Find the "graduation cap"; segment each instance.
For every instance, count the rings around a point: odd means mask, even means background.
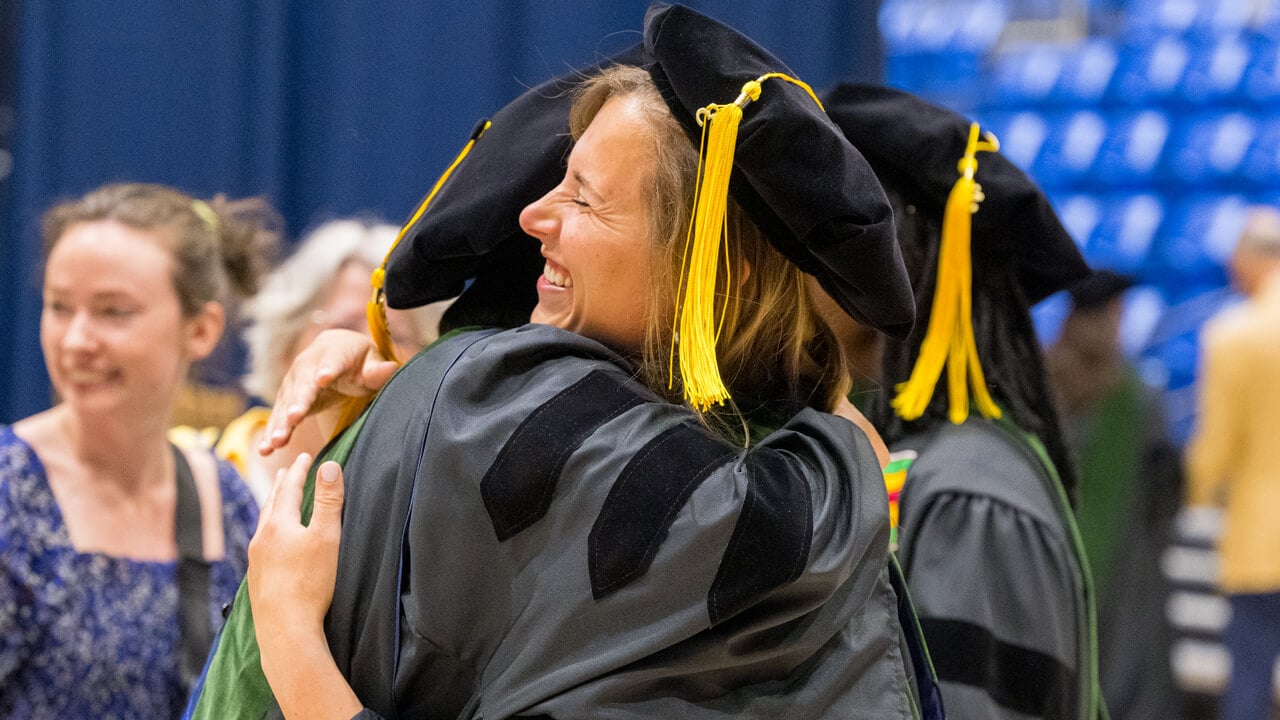
[[[646,15],[643,44],[596,66],[619,62],[645,67],[693,144],[702,148],[694,229],[683,282],[682,316],[678,325],[681,376],[687,399],[701,409],[727,398],[715,360],[714,282],[727,198],[730,193],[775,246],[801,269],[815,276],[843,308],[856,318],[901,339],[909,332],[914,316],[914,300],[896,241],[891,207],[870,166],[827,117],[816,95],[781,62],[739,32],[685,7],[654,5]],[[518,228],[519,211],[560,182],[569,145],[570,84],[589,69],[550,81],[522,95],[480,127],[467,148],[415,212],[388,257],[384,276],[375,272],[370,324],[376,336],[384,282],[387,304],[400,309],[453,296],[464,288],[531,287],[542,266],[535,244]],[[518,255],[527,255],[527,278],[516,277],[526,266]]]
[[[909,420],[919,417],[929,402],[944,365],[948,368],[951,420],[959,424],[968,416],[968,387],[972,388],[975,404],[985,417],[999,417],[1000,411],[989,396],[974,342],[971,313],[972,257],[1011,266],[1028,301],[1034,303],[1086,276],[1090,269],[1037,184],[998,151],[997,139],[963,116],[904,92],[881,86],[841,85],[826,95],[827,110],[849,140],[863,152],[886,188],[916,206],[917,211],[941,220],[942,232],[937,283],[928,327],[915,368],[893,403],[900,416]]]
[[[1108,270],[1100,269],[1093,272],[1085,278],[1074,283],[1068,289],[1073,307],[1080,310],[1098,309],[1136,284],[1136,278],[1130,275],[1118,273]]]
[[[892,209],[870,166],[827,116],[819,99],[785,64],[738,31],[684,6],[654,5],[645,17],[644,45],[653,62],[647,68],[657,88],[701,154],[696,203],[679,326],[682,376],[692,403],[702,407],[727,397],[715,371],[713,303],[715,262],[723,226],[726,193],[732,196],[782,254],[818,281],[846,312],[894,337],[904,338],[914,321],[914,300],[896,240]]]
[[[382,300],[391,308],[406,309],[457,296],[447,315],[454,325],[481,323],[513,324],[514,317],[525,323],[536,302],[535,280],[544,264],[536,246],[519,226],[520,210],[553,189],[564,176],[564,163],[572,144],[568,119],[573,87],[584,72],[617,63],[636,64],[643,62],[643,46],[637,44],[595,65],[560,76],[529,89],[488,119],[480,121],[460,153],[418,205],[372,279],[373,293],[368,310],[370,331],[384,356],[394,358]]]

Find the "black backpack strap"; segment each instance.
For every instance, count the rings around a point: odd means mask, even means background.
[[[212,630],[209,606],[209,565],[204,558],[200,501],[192,471],[181,450],[173,445],[176,475],[175,536],[179,556],[176,569],[178,596],[180,670],[185,683],[189,684],[200,675],[212,641]]]

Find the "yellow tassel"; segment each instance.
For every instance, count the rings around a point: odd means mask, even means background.
[[[993,419],[1001,417],[1001,411],[990,396],[980,362],[973,333],[972,313],[971,218],[983,198],[981,188],[974,178],[978,165],[975,153],[998,151],[996,138],[988,134],[985,140],[980,140],[978,124],[972,123],[965,154],[957,165],[961,175],[951,190],[945,207],[935,290],[928,328],[910,378],[896,387],[898,393],[892,403],[899,416],[907,420],[918,419],[930,403],[944,365],[947,369],[948,385],[949,419],[956,424],[964,423],[969,413],[969,390],[973,392],[973,402],[984,417]]]
[[[407,223],[403,226],[380,266],[371,274],[371,296],[366,309],[367,319],[370,335],[379,351],[384,357],[397,363],[401,362],[396,354],[387,319],[384,288],[387,261],[407,232],[418,220],[455,169],[469,153],[477,141],[491,126],[491,122],[485,120],[477,129],[455,159],[438,179],[431,190]],[[346,428],[341,423],[339,428]]]
[[[366,315],[370,336],[380,353],[386,358],[400,364],[401,360],[397,356],[388,323],[384,290],[387,261],[407,232],[418,220],[452,173],[473,148],[476,142],[492,125],[487,119],[477,129],[455,159],[438,179],[431,190],[399,233],[380,266],[371,273],[371,296],[366,308]],[[372,397],[358,398],[352,397],[343,402],[342,411],[332,436],[335,437],[352,424],[372,401]]]
[[[779,73],[769,73],[746,83],[737,99],[729,105],[711,104],[698,110],[696,119],[703,129],[694,205],[682,261],[682,273],[677,293],[670,363],[669,387],[673,386],[678,346],[678,365],[686,401],[702,412],[731,398],[721,376],[716,355],[716,345],[727,310],[726,304],[716,307],[717,274],[722,246],[726,255],[724,288],[732,288],[728,265],[728,237],[725,225],[729,182],[732,171],[738,131],[745,107],[760,97],[763,81],[777,77],[802,87],[821,109],[821,103],[810,87],[801,81]]]

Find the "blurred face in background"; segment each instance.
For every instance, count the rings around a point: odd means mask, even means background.
[[[1239,240],[1228,262],[1228,269],[1231,282],[1236,290],[1247,296],[1255,295],[1268,278],[1276,273],[1280,265],[1280,211],[1269,207],[1256,207],[1250,210]]]
[[[282,368],[286,370],[294,357],[325,329],[349,329],[365,334],[369,333],[367,318],[367,304],[370,298],[370,276],[374,269],[355,259],[344,264],[331,282],[318,307],[312,311],[309,321],[282,362]],[[425,339],[407,313],[388,308],[387,315],[391,333],[400,360],[406,360],[411,357],[423,346]]]
[[[167,419],[157,408],[171,408],[191,362],[209,354],[221,333],[221,308],[212,302],[192,319],[184,317],[173,282],[172,242],[164,230],[141,230],[110,220],[71,224],[53,247],[46,263],[41,320],[41,342],[50,378],[63,403],[80,412],[126,417],[141,414]]]

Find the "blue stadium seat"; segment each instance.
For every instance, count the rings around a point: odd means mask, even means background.
[[[1176,35],[1162,35],[1151,41],[1130,41],[1121,46],[1119,62],[1114,80],[1109,88],[1109,100],[1121,104],[1152,105],[1176,101],[1185,74],[1190,64],[1192,47],[1188,41]]]
[[[1190,435],[1194,423],[1196,410],[1196,381],[1199,347],[1199,334],[1204,322],[1239,299],[1228,287],[1218,286],[1206,289],[1191,289],[1167,307],[1142,353],[1142,366],[1153,364],[1158,366],[1165,380],[1168,419],[1176,441],[1184,443]]]
[[[1126,293],[1123,312],[1120,323],[1119,334],[1122,348],[1126,356],[1131,359],[1136,359],[1147,345],[1156,328],[1162,320],[1168,304],[1159,289],[1148,285],[1139,285]],[[1166,378],[1160,378],[1162,386]]]
[[[1013,108],[1048,104],[1059,82],[1066,64],[1067,51],[1057,44],[1035,43],[1001,53],[995,58],[986,84],[985,97],[987,103],[998,107]]]
[[[1257,133],[1241,164],[1240,171],[1241,176],[1260,192],[1280,193],[1280,112],[1261,119]]]
[[[1098,105],[1105,100],[1120,60],[1119,48],[1109,38],[1091,38],[1073,45],[1045,42],[1030,43],[1003,52],[994,59],[985,87],[985,103],[1001,107],[1022,107],[1029,106],[1074,108]]]
[[[1164,111],[1148,108],[1136,111],[1125,111],[1115,114],[1109,124],[1110,130],[1101,147],[1091,175],[1093,180],[1103,186],[1114,188],[1137,188],[1152,185],[1153,175],[1158,168],[1172,129],[1170,119]]]
[[[1248,198],[1239,194],[1196,194],[1170,203],[1171,213],[1162,226],[1144,269],[1144,276],[1160,287],[1172,304],[1196,294],[1225,285],[1227,281],[1224,265],[1233,249],[1244,222]]]
[[[1033,110],[1011,113],[978,112],[975,118],[985,130],[995,134],[1000,144],[1000,150],[1003,155],[1025,172],[1030,172],[1041,152],[1051,132],[1050,120],[1040,113]]]
[[[905,51],[928,51],[985,52],[995,44],[1007,16],[1005,3],[1000,0],[885,0],[881,7],[878,22],[883,40],[890,53]]]
[[[1039,341],[1042,346],[1046,347],[1055,343],[1060,335],[1062,326],[1071,308],[1070,297],[1066,291],[1061,291],[1046,298],[1031,308],[1031,318]]]
[[[1127,9],[1127,29],[1131,32],[1158,32],[1214,34],[1228,32],[1237,32],[1248,26],[1252,19],[1253,12],[1252,3],[1245,0],[1130,0]]]
[[[1047,189],[1079,188],[1088,178],[1109,130],[1106,118],[1100,113],[1090,110],[1080,110],[1059,116],[1047,116],[1050,132],[1029,173]]]
[[[1109,38],[1091,38],[1065,51],[1063,67],[1050,99],[1058,104],[1079,107],[1099,105],[1104,102],[1119,65],[1119,50]]]
[[[1280,186],[1258,194],[1252,198],[1252,203],[1270,205],[1274,207],[1280,208]]]
[[[1192,52],[1178,95],[1182,101],[1195,105],[1210,105],[1236,102],[1241,98],[1243,81],[1252,59],[1254,49],[1252,38],[1237,34],[1221,34],[1192,43]]]
[[[1068,193],[1066,194],[1049,194],[1050,200],[1059,218],[1068,232],[1083,252],[1087,253],[1093,237],[1102,221],[1104,206],[1103,200],[1097,196],[1085,193]]]
[[[1192,190],[1239,189],[1245,185],[1240,173],[1244,160],[1258,132],[1258,120],[1251,114],[1239,111],[1200,113],[1189,118],[1177,129],[1164,156],[1161,177],[1164,181]]]
[[[1249,66],[1245,71],[1241,86],[1241,96],[1247,101],[1261,107],[1275,107],[1280,101],[1280,44],[1275,37],[1257,36],[1252,43],[1253,47]],[[1280,35],[1280,23],[1275,30]],[[1279,9],[1276,16],[1280,17]]]
[[[1099,220],[1084,248],[1086,259],[1094,266],[1111,268],[1119,272],[1141,275],[1146,265],[1151,249],[1168,213],[1165,202],[1161,196],[1151,193],[1125,193],[1100,199]]]
[[[950,106],[972,103],[981,91],[982,59],[994,44],[1005,21],[1005,4],[999,0],[887,0],[880,9],[879,23],[886,50],[886,79],[888,84],[921,93]]]

